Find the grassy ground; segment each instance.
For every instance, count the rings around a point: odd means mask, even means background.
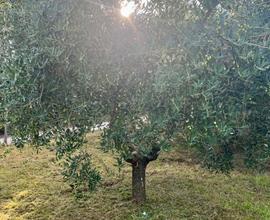
[[[142,206],[137,206],[130,201],[130,167],[126,166],[119,174],[116,167],[111,166],[114,162],[109,155],[101,152],[95,148],[98,144],[99,138],[97,133],[89,136],[90,143],[86,147],[94,156],[94,163],[99,166],[103,173],[104,179],[103,183],[95,193],[89,193],[82,199],[76,199],[67,184],[63,182],[60,172],[59,166],[55,160],[54,151],[44,150],[37,154],[32,148],[26,148],[21,151],[14,149],[0,149],[0,220],[45,219],[69,220],[121,219],[125,220],[132,219],[166,219],[170,220],[179,219],[270,219],[270,175],[245,173],[236,171],[229,176],[210,173],[186,158],[183,153],[173,153],[161,155],[160,159],[150,164],[147,171],[147,188],[148,202]]]

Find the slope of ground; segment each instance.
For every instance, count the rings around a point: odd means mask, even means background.
[[[93,155],[94,163],[102,170],[104,181],[95,193],[87,193],[83,199],[76,199],[72,193],[67,183],[63,182],[60,168],[53,151],[45,150],[38,153],[30,148],[26,148],[21,151],[11,148],[0,148],[0,220],[22,220],[26,219],[55,220],[82,220],[120,219],[124,220],[133,219],[164,219],[168,220],[181,219],[270,219],[270,176],[266,174],[254,174],[235,171],[228,176],[220,174],[213,174],[201,168],[197,165],[184,159],[180,153],[162,154],[160,159],[150,164],[147,171],[147,188],[148,202],[142,206],[137,206],[130,201],[131,192],[130,185],[130,166],[125,166],[119,174],[118,168],[113,166],[115,162],[110,155],[105,154],[96,148],[100,142],[98,134],[89,135],[89,142],[85,148]]]

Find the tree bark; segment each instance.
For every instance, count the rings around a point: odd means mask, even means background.
[[[145,178],[146,168],[148,163],[144,160],[139,160],[136,162],[132,163],[132,194],[133,200],[137,203],[144,203],[146,199],[145,182]]]
[[[4,126],[4,144],[7,145],[8,143],[8,131],[6,123]]]

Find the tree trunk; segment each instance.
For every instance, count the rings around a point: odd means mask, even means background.
[[[4,144],[7,145],[8,143],[8,131],[6,123],[4,126]]]
[[[135,163],[132,164],[132,192],[133,200],[137,203],[142,203],[146,200],[145,181],[145,175],[147,164],[148,163],[142,160],[140,160]]]

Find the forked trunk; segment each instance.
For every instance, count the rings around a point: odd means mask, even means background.
[[[137,203],[142,203],[146,200],[145,181],[145,176],[147,164],[147,162],[140,160],[137,162],[132,164],[132,192],[133,200]]]

